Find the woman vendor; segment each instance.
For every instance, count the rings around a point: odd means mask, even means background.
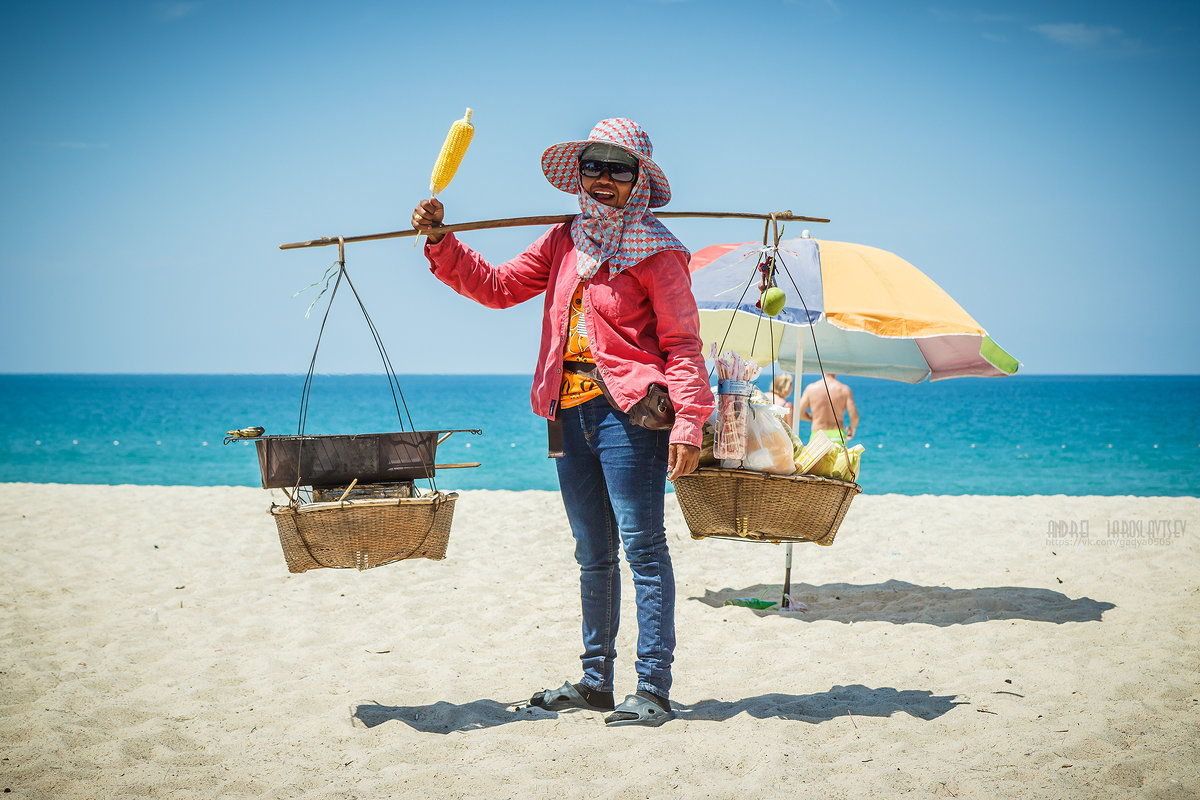
[[[675,639],[675,585],[664,525],[665,478],[675,479],[697,468],[702,432],[714,404],[701,351],[698,310],[690,287],[689,252],[651,212],[671,199],[667,178],[652,159],[651,140],[636,122],[620,118],[600,121],[585,140],[554,144],[542,154],[542,170],[553,187],[577,196],[581,212],[569,223],[556,225],[512,261],[494,266],[450,234],[437,233],[444,219],[444,205],[431,197],[413,210],[412,227],[429,231],[425,251],[434,275],[457,292],[491,308],[506,308],[544,293],[544,316],[540,349],[531,394],[533,412],[550,420],[551,444],[580,569],[583,644],[581,680],[534,694],[530,705],[556,711],[575,707],[610,712],[605,724],[658,726],[674,717],[669,700]],[[615,707],[613,693],[620,600],[619,547],[623,547],[633,577],[637,614],[637,691]]]

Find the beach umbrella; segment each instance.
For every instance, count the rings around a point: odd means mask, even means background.
[[[1014,374],[1020,364],[989,337],[984,329],[928,276],[894,253],[865,245],[801,237],[781,241],[776,248],[766,248],[775,259],[775,281],[786,295],[786,304],[775,317],[766,317],[755,305],[759,298],[756,266],[765,247],[756,243],[711,245],[696,252],[690,262],[693,290],[700,311],[702,341],[733,350],[764,365],[777,360],[782,368],[799,374],[805,358],[819,353],[822,372],[915,382],[967,376],[994,377]]]
[[[1020,363],[991,339],[983,328],[940,287],[916,267],[893,253],[866,245],[813,239],[805,235],[769,246],[756,243],[716,244],[697,251],[690,260],[692,287],[700,313],[702,341],[766,365],[775,362],[796,375],[797,397],[806,356],[819,372],[881,378],[912,383],[958,377],[997,377],[1015,374]],[[774,283],[787,295],[781,310],[772,317],[759,308],[762,265],[767,267]],[[784,594],[789,594],[793,544],[786,544]],[[798,404],[793,413],[793,430],[798,425]]]

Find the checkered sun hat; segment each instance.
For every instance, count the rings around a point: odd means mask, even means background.
[[[641,126],[629,119],[615,118],[600,121],[592,130],[587,140],[566,142],[553,145],[545,150],[542,157],[542,169],[549,182],[559,190],[575,195],[578,191],[578,161],[581,154],[588,145],[598,142],[613,144],[627,151],[639,161],[639,180],[645,179],[649,181],[650,191],[649,207],[656,208],[667,204],[671,196],[669,184],[663,172],[651,158],[653,148],[650,139]]]

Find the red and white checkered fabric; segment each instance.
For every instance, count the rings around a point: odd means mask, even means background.
[[[656,208],[666,205],[671,197],[670,187],[664,174],[651,158],[653,148],[650,139],[640,125],[629,119],[615,118],[600,121],[591,131],[587,140],[555,144],[545,150],[542,157],[542,167],[545,175],[551,184],[562,191],[572,194],[577,193],[579,184],[578,159],[585,147],[596,142],[613,144],[627,151],[639,160],[639,183],[645,177],[650,187],[649,208]]]
[[[669,185],[661,170],[650,158],[652,146],[649,138],[638,124],[630,120],[618,118],[600,121],[585,141],[561,143],[548,148],[543,154],[542,167],[550,183],[561,190],[577,195],[581,212],[572,222],[571,233],[576,246],[578,275],[585,280],[595,275],[601,264],[607,262],[611,274],[616,274],[663,250],[678,250],[689,256],[688,250],[648,209],[667,204],[670,198]],[[594,142],[604,142],[617,145],[639,159],[639,177],[623,209],[617,209],[602,204],[583,192],[578,169],[578,159],[584,148]]]
[[[648,209],[650,190],[640,176],[624,208],[618,209],[600,203],[580,189],[576,191],[582,212],[572,221],[571,232],[577,253],[577,271],[581,279],[588,279],[595,275],[601,264],[607,262],[610,274],[615,274],[640,262],[654,253],[665,250],[680,250],[687,259],[691,255],[686,248]]]

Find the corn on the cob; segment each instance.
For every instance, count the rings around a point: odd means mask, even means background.
[[[467,108],[464,118],[454,122],[448,133],[432,173],[430,187],[431,194],[435,196],[451,182],[472,140],[474,129],[471,123],[472,109]]]

